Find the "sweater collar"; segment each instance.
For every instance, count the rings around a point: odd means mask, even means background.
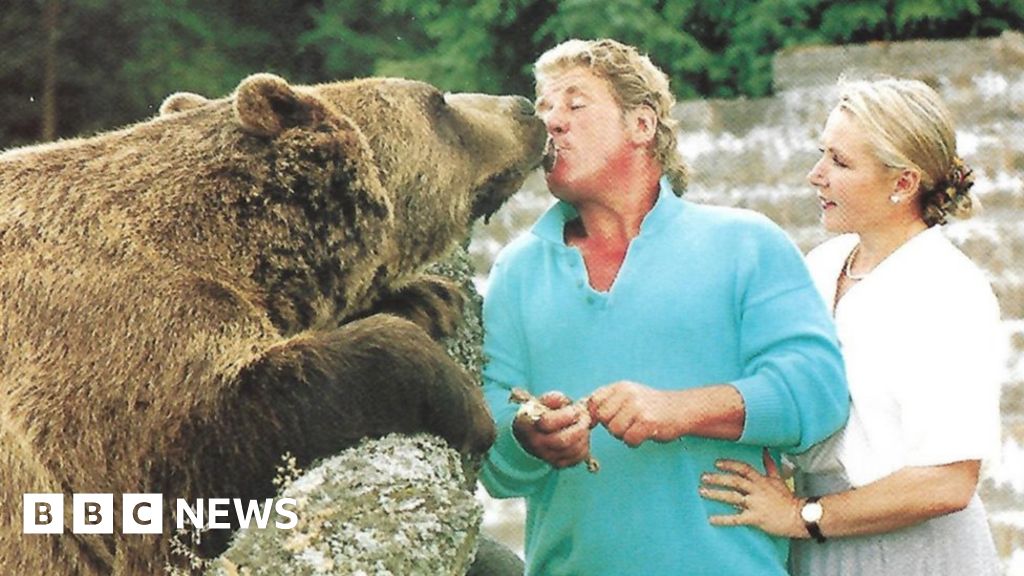
[[[659,229],[674,218],[684,207],[685,201],[675,194],[667,178],[663,176],[659,181],[659,191],[657,200],[649,212],[644,216],[638,237],[655,233]],[[548,209],[538,220],[531,229],[532,233],[545,241],[564,244],[564,225],[578,216],[578,212],[572,204],[559,200]]]

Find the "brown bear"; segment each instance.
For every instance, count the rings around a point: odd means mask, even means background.
[[[461,302],[451,285],[418,272],[466,233],[473,218],[494,212],[541,160],[546,131],[524,98],[442,93],[428,84],[396,79],[369,79],[296,87],[273,75],[257,74],[244,80],[231,97],[209,101],[186,93],[166,100],[159,118],[98,136],[12,150],[0,155],[0,574],[143,575],[162,573],[169,558],[170,515],[175,498],[271,498],[275,464],[288,452],[304,465],[369,437],[423,431],[439,435],[462,452],[480,454],[493,442],[493,425],[477,384],[449,359],[433,338],[449,331]],[[64,493],[66,530],[62,535],[22,535],[22,494]],[[121,534],[121,494],[162,493],[165,499],[164,535]],[[71,534],[72,493],[114,494],[114,534]]]

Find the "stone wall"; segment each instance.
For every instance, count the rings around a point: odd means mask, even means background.
[[[835,101],[835,83],[840,76],[863,77],[884,74],[918,78],[938,89],[957,121],[960,154],[976,171],[975,191],[985,209],[977,217],[945,226],[946,234],[988,272],[1002,307],[1006,335],[1014,349],[1002,394],[1004,449],[1001,459],[986,467],[982,488],[1000,551],[1013,574],[1024,572],[1024,301],[1024,34],[1007,33],[997,39],[887,43],[841,47],[805,47],[779,53],[774,60],[775,97],[760,99],[694,101],[679,103],[673,114],[680,122],[680,149],[694,172],[687,197],[695,201],[752,208],[771,216],[805,251],[824,240],[816,197],[804,178],[818,157],[819,134]],[[551,201],[538,175],[489,225],[478,230],[471,248],[478,271],[487,271],[497,249],[528,226]],[[505,532],[522,517],[499,521],[492,518],[484,522],[496,532]],[[500,506],[507,516],[512,508]]]

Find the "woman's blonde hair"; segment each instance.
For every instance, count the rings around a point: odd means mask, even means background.
[[[676,101],[669,88],[669,78],[646,55],[642,55],[633,47],[608,39],[586,41],[575,39],[563,42],[542,54],[534,65],[534,72],[538,89],[546,79],[578,67],[589,68],[593,73],[607,80],[620,107],[627,112],[646,105],[653,110],[657,117],[655,140],[652,152],[678,195],[682,194],[688,184],[688,172],[677,149],[676,122],[670,115]]]
[[[976,201],[970,193],[973,182],[972,172],[957,155],[955,130],[950,113],[934,90],[921,81],[893,78],[875,80],[840,81],[840,100],[838,107],[850,113],[868,133],[878,158],[887,166],[897,169],[909,169],[917,171],[920,175],[918,200],[923,218],[927,225],[945,224],[950,216],[961,218],[969,217]]]

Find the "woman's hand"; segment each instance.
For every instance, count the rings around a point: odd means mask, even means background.
[[[767,475],[763,475],[746,463],[732,460],[719,460],[715,466],[726,473],[707,473],[702,476],[702,484],[699,490],[701,497],[733,505],[738,510],[737,514],[710,516],[710,523],[717,526],[753,526],[773,535],[792,538],[805,538],[809,536],[800,514],[802,501],[795,496],[781,477],[778,468],[766,447],[763,451],[763,460]]]

